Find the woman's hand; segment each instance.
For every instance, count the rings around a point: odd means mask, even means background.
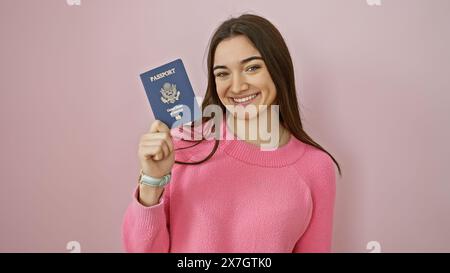
[[[138,155],[141,167],[144,174],[155,178],[161,178],[165,175],[170,173],[175,162],[174,147],[170,130],[165,124],[158,120],[155,120],[151,125],[149,132],[141,136],[139,144]],[[157,204],[163,191],[164,187],[154,187],[140,184],[139,200],[143,205],[150,206]]]

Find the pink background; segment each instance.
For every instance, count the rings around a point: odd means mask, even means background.
[[[138,75],[144,71],[177,58],[182,58],[198,96],[203,96],[206,85],[205,53],[209,37],[217,25],[231,15],[248,11],[265,16],[275,24],[285,36],[295,64],[299,98],[306,131],[336,157],[344,170],[344,177],[337,180],[338,192],[335,217],[334,252],[369,252],[365,245],[370,241],[379,241],[382,252],[450,251],[450,146],[447,141],[450,137],[450,0],[382,0],[382,6],[368,6],[365,0],[242,1],[207,1],[81,0],[81,6],[68,6],[65,0],[0,0],[0,124],[1,128],[0,155],[0,252],[66,252],[67,241],[79,241],[83,252],[121,252],[121,222],[139,171],[137,148],[139,138],[154,120]]]

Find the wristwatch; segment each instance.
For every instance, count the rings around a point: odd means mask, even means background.
[[[141,168],[139,179],[139,184],[142,184],[155,187],[162,187],[166,185],[170,182],[171,176],[171,171],[169,174],[165,175],[161,178],[155,178],[144,174]]]

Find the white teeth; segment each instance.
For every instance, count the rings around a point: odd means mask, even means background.
[[[256,94],[243,98],[237,99],[238,98],[233,98],[233,102],[234,101],[238,103],[240,103],[248,101],[256,97],[258,95]]]

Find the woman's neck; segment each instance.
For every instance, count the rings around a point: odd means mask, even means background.
[[[238,119],[230,114],[226,121],[227,122],[227,126],[236,137],[249,143],[260,147],[263,145],[266,147],[278,148],[283,146],[289,142],[290,138],[290,134],[289,130],[279,123],[278,119],[270,118],[270,114],[260,113],[257,117],[250,119]],[[266,122],[269,118],[270,122]]]

